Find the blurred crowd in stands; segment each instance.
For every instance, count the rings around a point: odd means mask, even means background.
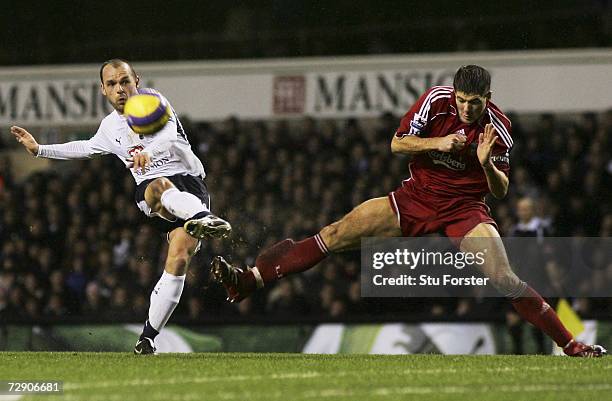
[[[267,317],[294,320],[306,318],[356,318],[376,315],[463,318],[473,316],[498,317],[505,299],[361,299],[359,278],[360,266],[359,252],[332,256],[304,274],[291,277],[239,304],[226,304],[224,290],[207,282],[211,256],[221,254],[241,266],[252,264],[259,250],[285,237],[300,238],[311,235],[367,199],[388,194],[408,176],[407,159],[391,155],[389,142],[400,120],[389,113],[374,121],[305,119],[298,121],[248,122],[233,118],[218,124],[184,122],[193,147],[205,164],[213,211],[231,222],[235,230],[232,239],[207,242],[192,261],[181,302],[173,317],[177,321]],[[6,153],[0,153],[0,304],[2,319],[35,319],[43,317],[83,317],[89,320],[103,319],[140,321],[146,317],[149,293],[161,273],[167,245],[165,239],[138,210],[133,199],[135,182],[121,162],[112,156],[83,161],[52,162],[52,168],[32,174],[18,182]],[[515,146],[511,154],[511,182],[509,195],[501,201],[488,199],[502,235],[612,236],[612,111],[602,114],[521,116],[512,116]],[[610,303],[589,299],[576,302],[581,313],[596,314],[610,307]],[[516,323],[509,311],[509,321]]]

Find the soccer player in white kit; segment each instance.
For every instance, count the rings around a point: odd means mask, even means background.
[[[139,209],[149,217],[158,217],[163,219],[162,229],[168,232],[169,247],[163,274],[151,294],[148,318],[134,350],[135,354],[155,354],[154,338],[165,325],[179,301],[182,293],[187,268],[191,257],[199,250],[201,240],[207,237],[218,238],[228,236],[232,228],[228,222],[212,214],[209,209],[210,201],[204,182],[205,172],[201,162],[192,151],[182,126],[173,108],[168,123],[157,133],[145,136],[134,133],[129,127],[123,113],[127,98],[138,93],[139,78],[129,63],[120,59],[113,59],[103,63],[100,70],[101,91],[115,110],[103,119],[95,135],[87,140],[69,142],[61,144],[39,145],[33,136],[23,128],[12,125],[11,132],[30,154],[39,157],[65,160],[90,158],[95,155],[115,154],[130,169],[137,185],[135,196]]]

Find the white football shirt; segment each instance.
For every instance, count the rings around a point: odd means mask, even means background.
[[[162,130],[152,135],[138,135],[131,130],[127,123],[127,119],[115,110],[103,119],[95,135],[87,140],[74,141],[61,144],[39,145],[38,157],[67,160],[72,159],[85,159],[97,155],[114,154],[127,166],[132,155],[137,152],[148,152],[152,161],[143,174],[140,168],[138,171],[130,170],[137,184],[149,179],[179,174],[205,177],[205,173],[202,163],[192,151],[185,132],[172,106],[169,120]]]

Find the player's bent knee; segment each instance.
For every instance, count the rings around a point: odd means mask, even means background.
[[[355,247],[355,242],[359,240],[359,236],[355,234],[354,230],[351,231],[350,224],[345,217],[341,220],[325,227],[321,230],[320,234],[325,244],[330,251],[343,251]]]
[[[164,191],[173,187],[174,187],[173,183],[168,179],[164,177],[160,177],[155,179],[147,185],[145,192],[145,199],[149,205],[156,203],[160,203],[161,197]]]
[[[147,185],[144,196],[145,201],[149,206],[153,212],[160,213],[167,219],[172,219],[174,216],[164,209],[161,202],[161,196],[166,190],[174,187],[173,183],[168,179],[164,177],[160,177],[155,179]]]
[[[153,180],[147,187],[145,194],[148,192],[153,196],[159,199],[165,190],[170,189],[170,188],[174,187],[173,183],[168,179],[164,177],[160,177]]]
[[[333,250],[336,248],[338,240],[338,221],[325,227],[320,231],[320,235],[328,249]]]

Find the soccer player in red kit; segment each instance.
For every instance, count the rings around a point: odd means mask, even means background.
[[[474,65],[460,67],[454,77],[453,86],[436,86],[425,92],[404,116],[391,142],[391,152],[413,156],[409,166],[410,177],[397,189],[386,197],[375,198],[362,203],[341,219],[325,227],[316,235],[298,242],[287,238],[264,251],[256,258],[255,266],[244,271],[228,264],[222,257],[214,257],[212,268],[213,277],[227,289],[229,301],[239,301],[256,290],[289,274],[301,272],[313,267],[330,253],[359,248],[361,237],[406,236],[419,236],[442,231],[456,242],[462,251],[475,253],[482,249],[485,242],[488,250],[482,271],[499,292],[509,298],[514,307],[522,317],[549,335],[569,356],[598,357],[606,353],[604,347],[577,342],[559,320],[555,312],[536,291],[518,278],[511,269],[495,223],[483,198],[488,192],[497,198],[503,198],[508,191],[509,153],[513,144],[510,121],[491,100],[490,75],[487,69]]]

